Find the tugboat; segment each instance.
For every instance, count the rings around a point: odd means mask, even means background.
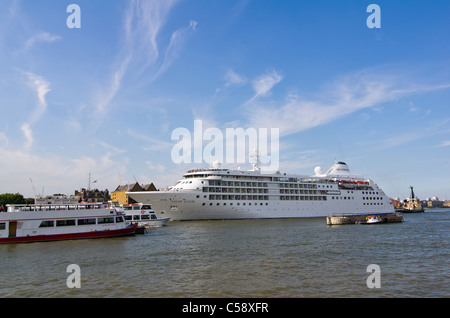
[[[419,199],[415,197],[414,193],[413,188],[414,187],[410,186],[411,192],[410,198],[401,207],[396,209],[396,212],[403,213],[420,213],[424,212],[424,210],[421,204]]]

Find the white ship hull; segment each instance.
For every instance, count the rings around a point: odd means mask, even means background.
[[[356,215],[363,214],[394,213],[394,208],[387,202],[381,206],[363,206],[361,202],[347,202],[343,200],[335,201],[324,201],[320,202],[316,201],[271,201],[261,203],[247,202],[244,207],[242,202],[232,201],[217,204],[215,201],[211,207],[209,201],[195,198],[199,194],[193,193],[175,193],[168,191],[159,191],[152,193],[134,193],[133,198],[147,203],[151,203],[159,216],[169,216],[171,221],[196,220],[249,219],[276,218],[294,218],[317,217],[324,217],[337,214],[352,214]]]
[[[286,218],[323,217],[339,214],[359,215],[363,214],[394,213],[394,208],[390,200],[381,189],[370,180],[352,176],[348,172],[344,177],[332,174],[310,177],[298,177],[275,174],[268,175],[257,172],[229,171],[225,169],[208,169],[191,171],[171,189],[163,191],[147,192],[132,192],[126,193],[135,200],[147,204],[151,204],[160,217],[170,217],[170,221],[201,220],[241,219]]]

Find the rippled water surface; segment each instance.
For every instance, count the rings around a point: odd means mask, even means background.
[[[172,222],[169,226],[152,230],[146,234],[132,237],[24,244],[0,245],[0,297],[450,297],[450,210],[436,210],[419,214],[405,214],[403,223],[392,224],[327,226],[324,218],[276,220],[250,220],[183,222]],[[78,264],[81,269],[81,289],[69,289],[65,283],[69,275],[66,271],[69,264]],[[378,264],[381,270],[381,288],[368,289],[366,282],[370,273],[366,271],[369,264]]]

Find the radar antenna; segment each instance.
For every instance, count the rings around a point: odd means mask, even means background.
[[[259,167],[260,161],[259,162],[260,155],[257,150],[258,149],[254,149],[252,154],[249,156],[252,158],[256,158],[255,162],[252,163],[253,168],[252,171],[260,171],[260,165]]]

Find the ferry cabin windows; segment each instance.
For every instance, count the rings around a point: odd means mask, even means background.
[[[102,218],[98,218],[98,224],[105,224],[114,223],[114,217],[106,217]]]
[[[80,219],[56,220],[49,220],[41,221],[40,228],[50,227],[54,227],[56,224],[56,227],[73,226],[93,225],[100,224],[117,223],[124,222],[124,220],[122,216],[117,216],[119,217],[109,217],[101,218],[95,219],[97,218]]]
[[[58,227],[65,226],[75,226],[76,224],[76,220],[57,220],[56,222],[56,226]]]
[[[135,221],[144,220],[157,219],[156,215],[154,214],[147,215],[149,214],[145,215],[141,215],[125,216],[126,221],[127,220],[131,220]]]
[[[54,227],[54,222],[53,220],[51,221],[42,221],[40,225],[40,228],[47,227]]]
[[[77,222],[78,225],[89,225],[96,224],[96,219],[94,218],[90,218],[92,219],[79,219]]]
[[[131,221],[148,220],[153,220],[157,219],[157,216],[155,214],[151,214],[149,215],[136,215],[130,216],[132,215],[127,215],[125,216],[125,220]]]
[[[151,210],[152,208],[152,206],[148,204],[144,204],[146,205],[138,206],[140,205],[130,206],[124,206],[123,209],[127,211],[134,210]]]
[[[157,218],[158,217],[154,214],[150,214],[152,215],[143,215],[141,216],[141,220],[147,220],[151,219],[152,220],[156,220]]]

